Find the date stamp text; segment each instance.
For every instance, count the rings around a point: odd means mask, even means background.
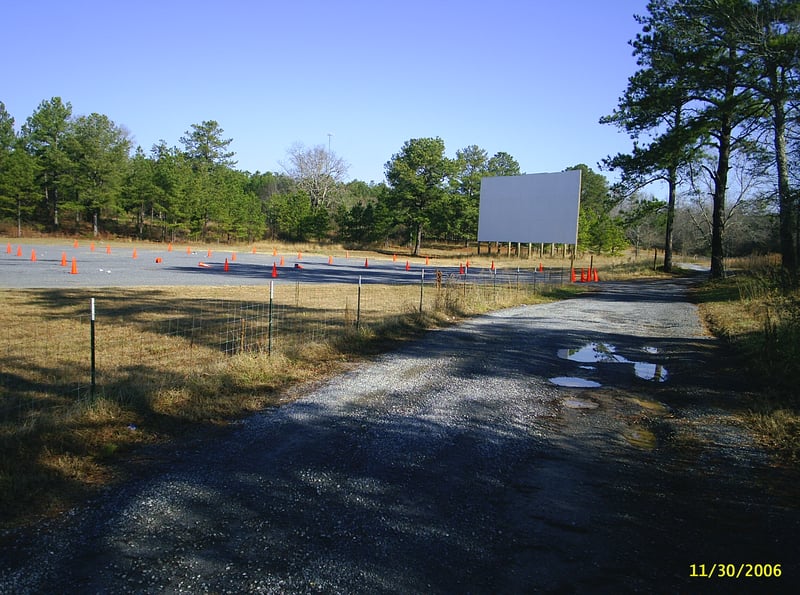
[[[781,564],[759,563],[713,563],[709,564],[689,564],[689,578],[698,578],[741,579],[748,578],[778,578],[782,576],[782,572]]]

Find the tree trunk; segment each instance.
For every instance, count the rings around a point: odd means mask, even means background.
[[[415,241],[413,253],[414,256],[419,256],[421,247],[423,231],[423,227],[422,223],[417,224],[417,228],[415,236]]]
[[[45,201],[47,205],[52,202],[53,216],[53,224],[56,229],[59,227],[59,214],[58,205],[57,194],[55,190],[50,190],[49,186],[45,185],[44,189],[45,193]],[[51,198],[51,193],[52,195],[52,201]]]
[[[668,273],[672,271],[673,265],[673,242],[674,218],[677,188],[677,168],[670,167],[668,174],[668,199],[666,223],[664,264],[664,271]]]
[[[97,210],[93,210],[93,237],[97,237],[99,234],[98,218],[98,214]]]
[[[773,105],[774,139],[774,147],[778,178],[779,212],[779,232],[782,262],[782,266],[793,276],[797,273],[797,255],[793,236],[795,225],[795,214],[793,201],[790,190],[785,132],[785,113],[783,104],[776,101]]]
[[[714,184],[712,222],[711,263],[711,278],[718,279],[725,277],[724,260],[724,246],[723,242],[725,221],[725,205],[727,182],[729,167],[731,139],[731,129],[727,115],[720,128],[719,145],[719,155],[717,167],[714,177]]]

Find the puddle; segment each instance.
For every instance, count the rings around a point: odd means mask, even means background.
[[[600,383],[587,379],[576,377],[554,377],[549,379],[550,382],[558,386],[576,388],[597,388],[601,386]]]
[[[607,343],[597,343],[593,342],[576,349],[560,349],[557,353],[558,357],[583,364],[602,363],[610,363],[633,364],[634,368],[634,373],[637,377],[648,381],[663,382],[667,380],[668,374],[667,369],[661,364],[657,363],[633,361],[617,354],[615,346]],[[641,350],[648,355],[658,355],[658,349],[651,346],[646,346]],[[590,367],[585,365],[580,368],[585,369]]]
[[[636,376],[645,380],[660,382],[666,381],[668,374],[666,368],[659,364],[654,364],[643,362],[634,362],[634,371]]]
[[[615,354],[616,350],[614,346],[603,343],[590,343],[578,349],[560,349],[558,352],[558,357],[581,363],[612,363],[616,362],[627,363],[627,360]]]
[[[568,408],[573,409],[595,409],[599,407],[599,404],[593,401],[588,400],[584,400],[576,398],[568,398],[563,400],[563,405]]]

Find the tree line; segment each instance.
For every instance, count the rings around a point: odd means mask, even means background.
[[[284,172],[240,172],[223,129],[213,120],[192,125],[180,139],[180,148],[160,140],[147,155],[140,146],[132,152],[128,132],[102,114],[73,117],[71,105],[56,97],[43,101],[16,133],[13,119],[0,102],[0,220],[14,221],[20,236],[24,225],[45,232],[127,235],[158,241],[190,240],[236,242],[276,239],[292,241],[335,240],[352,245],[405,244],[418,255],[424,238],[467,243],[476,239],[482,177],[523,174],[516,159],[505,151],[491,155],[475,144],[459,150],[450,158],[441,137],[409,139],[385,164],[386,183],[368,183],[358,180],[346,181],[347,163],[322,145],[308,148],[298,143],[288,149]],[[605,177],[580,163],[583,175],[579,245],[598,253],[627,246],[623,221],[615,211],[617,204]]]
[[[283,173],[237,171],[230,140],[214,119],[191,125],[175,147],[161,140],[147,153],[139,146],[133,151],[128,131],[104,115],[73,116],[71,104],[55,97],[43,101],[16,131],[14,119],[0,101],[0,219],[15,222],[20,235],[24,226],[48,232],[107,234],[132,234],[140,238],[168,241],[184,238],[203,241],[250,242],[267,238],[297,241],[329,239],[361,244],[414,239],[414,251],[418,252],[423,235],[461,242],[476,238],[481,176],[520,174],[519,165],[511,155],[501,152],[491,156],[475,145],[456,152],[455,158],[447,158],[442,139],[411,139],[386,165],[388,184],[346,180],[347,162],[322,146],[309,147],[298,144],[289,147]]]
[[[740,211],[761,209],[764,214],[777,213],[778,246],[784,269],[796,278],[800,256],[800,194],[798,190],[800,143],[799,87],[800,41],[800,4],[795,0],[651,0],[647,6],[648,14],[636,17],[643,30],[630,42],[639,68],[631,78],[614,112],[600,121],[615,125],[631,135],[633,150],[607,158],[603,164],[622,173],[618,194],[629,195],[657,179],[667,184],[668,197],[663,205],[665,234],[665,270],[672,267],[673,234],[680,217],[676,207],[681,197],[688,204],[708,202],[708,208],[695,213],[697,226],[710,232],[711,273],[715,278],[725,275],[726,230]]]
[[[212,120],[191,125],[175,147],[159,140],[147,154],[140,146],[132,151],[128,132],[102,114],[73,117],[71,105],[56,97],[43,101],[16,133],[13,119],[0,101],[0,221],[13,222],[21,236],[23,227],[43,232],[124,235],[159,241],[186,239],[193,241],[249,242],[267,239],[294,241],[337,241],[350,245],[401,244],[418,254],[425,239],[467,243],[476,240],[481,179],[486,176],[523,174],[516,159],[505,151],[490,155],[476,144],[458,150],[451,159],[441,137],[409,139],[384,165],[386,182],[345,181],[348,163],[323,146],[291,145],[281,172],[252,173],[237,170],[235,156],[220,124]],[[626,198],[605,177],[583,163],[569,168],[583,170],[578,248],[598,253],[619,250],[628,246],[661,246],[664,202],[634,194]],[[693,237],[692,230],[704,228],[704,209],[691,204],[679,212],[678,246],[702,254],[708,245],[707,237]],[[739,236],[728,249],[765,249],[771,229],[758,215],[748,218],[738,214],[732,219],[741,229],[765,228],[757,242]]]

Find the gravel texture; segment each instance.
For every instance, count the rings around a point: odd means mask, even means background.
[[[163,593],[387,593],[648,592],[731,591],[743,587],[778,592],[798,583],[795,537],[799,528],[794,470],[776,470],[732,416],[740,386],[722,373],[720,346],[704,332],[694,307],[684,300],[685,281],[605,284],[600,291],[570,301],[504,310],[430,335],[318,386],[297,389],[290,403],[247,419],[223,438],[184,444],[169,453],[154,449],[148,473],[63,516],[0,537],[0,592]],[[691,579],[690,564],[782,563],[781,579]],[[605,346],[607,357],[592,362],[574,361],[558,351],[579,349],[589,344]],[[668,373],[656,380],[637,377],[635,362],[662,366]],[[550,378],[585,378],[601,385],[590,389],[556,386]]]

